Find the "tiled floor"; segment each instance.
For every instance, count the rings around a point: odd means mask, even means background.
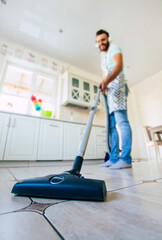
[[[99,167],[99,161],[95,162],[84,162],[81,173],[85,177],[105,180],[108,192],[105,202],[93,202],[64,200],[46,199],[33,198],[16,196],[10,193],[14,184],[19,180],[32,177],[43,176],[55,173],[60,173],[71,168],[72,163],[66,163],[60,162],[55,163],[50,166],[36,166],[32,165],[17,167],[0,167],[0,240],[28,240],[26,239],[34,240],[53,240],[57,239],[76,240],[109,240],[113,239],[122,240],[162,240],[162,164],[155,161],[139,161],[133,162],[133,169],[114,170]]]

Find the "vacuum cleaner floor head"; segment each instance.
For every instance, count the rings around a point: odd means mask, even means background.
[[[12,190],[12,193],[24,196],[42,197],[51,198],[64,199],[87,200],[100,201],[104,201],[104,200],[106,196],[106,189],[105,182],[101,180],[92,179],[88,179],[83,177],[72,174],[71,173],[67,171],[57,175],[50,175],[42,177],[33,178],[24,180],[15,184]]]

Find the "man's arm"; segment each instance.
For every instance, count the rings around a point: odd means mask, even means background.
[[[115,65],[112,71],[108,76],[103,78],[102,82],[99,84],[99,88],[101,88],[102,92],[102,94],[105,94],[105,89],[106,89],[108,84],[114,80],[119,74],[122,70],[123,66],[122,55],[121,53],[118,53],[113,56],[113,60]]]

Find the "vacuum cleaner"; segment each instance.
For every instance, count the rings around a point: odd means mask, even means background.
[[[99,88],[97,92],[93,107],[91,109],[88,121],[81,141],[76,158],[75,159],[72,169],[64,172],[60,174],[54,174],[46,176],[27,179],[21,181],[16,183],[13,187],[12,192],[17,195],[35,197],[47,198],[64,199],[95,201],[104,201],[107,192],[105,182],[102,180],[93,179],[85,178],[80,174],[81,166],[82,168],[83,159],[88,141],[91,130],[93,119],[97,109],[97,105],[100,95],[101,89]]]

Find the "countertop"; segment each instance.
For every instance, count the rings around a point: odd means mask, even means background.
[[[77,122],[73,121],[69,121],[56,118],[50,117],[37,116],[28,114],[24,114],[13,112],[4,111],[0,110],[0,113],[9,114],[22,116],[27,117],[37,118],[42,119],[54,121],[58,121],[70,123],[77,124],[86,125],[86,123]],[[100,127],[106,127],[102,125],[93,124],[93,126]]]

